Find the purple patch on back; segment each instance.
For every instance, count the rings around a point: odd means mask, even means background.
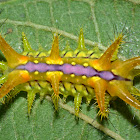
[[[30,71],[28,72],[32,72],[37,71],[41,73],[49,71],[61,71],[65,74],[75,74],[76,76],[80,76],[84,75],[88,77],[90,77],[97,76],[101,78],[109,81],[112,80],[129,80],[113,74],[112,72],[108,71],[98,71],[91,67],[90,66],[86,67],[85,67],[81,65],[74,65],[74,66],[70,64],[66,64],[68,63],[61,65],[55,64],[51,65],[44,63],[36,63],[38,64],[31,62],[26,63],[28,64],[18,66],[16,69],[20,69]]]
[[[90,67],[84,67],[80,65],[76,65],[74,66],[70,64],[64,64],[62,70],[65,74],[74,74],[78,76],[82,75],[86,75],[87,77],[91,77],[97,75],[97,74],[96,70]]]
[[[114,78],[114,74],[109,71],[100,71],[98,75],[100,78],[107,80],[112,80]]]
[[[26,63],[28,64],[18,66],[17,69],[21,69],[26,70],[30,72],[39,71],[40,72],[55,71],[59,71],[59,69],[60,65],[50,65],[43,63],[36,63],[38,64],[31,62]]]

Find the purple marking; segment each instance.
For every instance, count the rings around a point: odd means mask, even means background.
[[[28,64],[18,66],[16,69],[20,69],[29,71],[30,72],[38,71],[39,72],[44,73],[42,72],[53,71],[61,71],[65,74],[75,74],[76,76],[80,76],[84,75],[88,77],[90,77],[97,76],[101,78],[109,81],[114,80],[127,80],[127,81],[130,79],[126,79],[117,75],[114,75],[112,72],[108,71],[98,71],[91,67],[90,66],[86,67],[85,67],[81,65],[74,65],[74,66],[70,64],[66,64],[68,63],[61,65],[55,64],[51,65],[44,63],[36,63],[38,64],[31,62],[26,63]]]
[[[114,74],[109,71],[100,71],[98,76],[103,79],[107,80],[111,80],[114,79]]]
[[[95,69],[94,69],[90,67],[84,67],[80,65],[76,65],[74,66],[70,64],[65,64],[63,65],[61,71],[62,69],[63,73],[68,74],[74,74],[78,76],[82,75],[86,75],[88,77],[96,76],[98,74]]]
[[[28,64],[18,66],[17,69],[21,69],[26,70],[30,72],[39,71],[40,72],[55,71],[61,71],[59,70],[61,65],[50,65],[43,63],[36,63],[38,64],[31,62],[26,63]]]

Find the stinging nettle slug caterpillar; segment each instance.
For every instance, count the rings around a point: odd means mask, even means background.
[[[24,52],[20,54],[13,50],[9,44],[0,35],[0,49],[6,58],[7,62],[1,61],[0,64],[0,68],[3,74],[0,79],[2,86],[0,89],[0,96],[1,102],[4,102],[6,98],[7,100],[14,96],[21,91],[27,91],[28,111],[29,115],[36,93],[39,93],[42,98],[47,94],[51,95],[56,111],[58,108],[59,94],[63,95],[64,101],[69,96],[74,96],[75,111],[75,115],[78,116],[79,110],[83,97],[86,98],[88,105],[92,99],[97,100],[97,105],[99,109],[98,115],[100,115],[101,119],[108,117],[109,112],[108,107],[110,101],[114,95],[118,97],[128,104],[140,110],[140,102],[133,96],[140,96],[140,91],[133,86],[133,81],[134,77],[140,74],[140,69],[134,69],[135,67],[140,65],[140,56],[136,57],[130,59],[125,61],[119,60],[114,58],[117,54],[119,48],[122,43],[126,43],[124,42],[125,36],[123,32],[118,35],[106,51],[102,54],[96,55],[91,49],[90,51],[85,48],[83,32],[82,28],[80,31],[78,47],[74,52],[70,49],[59,52],[59,37],[56,32],[53,39],[52,48],[50,52],[44,51],[42,48],[37,51],[32,49],[24,33],[22,33]]]

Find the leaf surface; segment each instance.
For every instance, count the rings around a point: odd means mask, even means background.
[[[22,42],[21,33],[24,31],[33,49],[38,49],[38,46],[42,46],[45,50],[50,50],[52,43],[52,32],[57,32],[61,34],[60,39],[60,49],[63,51],[68,41],[71,48],[76,50],[77,44],[78,36],[81,26],[84,30],[84,33],[86,45],[90,50],[97,45],[101,50],[105,50],[114,38],[114,27],[116,26],[119,32],[125,25],[125,29],[131,27],[131,32],[129,37],[130,43],[125,44],[120,50],[119,57],[123,59],[140,56],[140,28],[139,24],[140,14],[140,2],[131,0],[131,2],[123,0],[77,0],[79,1],[71,0],[12,0],[6,1],[2,0],[0,3],[0,23],[2,24],[6,18],[8,20],[1,26],[2,34],[6,34],[6,40],[18,53],[22,52]],[[109,136],[114,132],[117,136],[114,138],[119,139],[119,136],[128,140],[138,140],[140,136],[140,120],[138,111],[128,106],[122,101],[118,99],[111,102],[109,120],[105,120],[101,123],[105,128],[105,133],[97,129],[90,125],[88,117],[94,120],[92,124],[95,122],[97,113],[96,106],[92,104],[90,107],[87,107],[84,100],[81,107],[82,113],[87,116],[84,120],[80,119],[77,121],[72,113],[73,99],[69,99],[66,106],[60,105],[59,113],[55,113],[52,102],[49,101],[49,97],[41,102],[40,103],[39,96],[36,97],[30,118],[27,115],[27,94],[21,91],[12,101],[9,105],[0,105],[0,139],[11,140],[19,139],[32,140],[48,139],[53,140],[66,140],[79,139],[83,140],[99,139],[114,139]],[[140,84],[139,77],[137,77],[134,83],[140,90]],[[106,133],[109,128],[110,132]],[[7,32],[12,31],[11,34]]]

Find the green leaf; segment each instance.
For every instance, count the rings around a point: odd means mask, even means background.
[[[140,56],[140,28],[139,24],[140,14],[140,4],[139,0],[131,0],[131,2],[123,0],[69,0],[13,0],[5,1],[3,0],[0,4],[0,22],[1,24],[7,19],[5,23],[1,27],[2,35],[6,34],[6,40],[18,53],[22,52],[22,45],[21,33],[24,31],[32,47],[37,50],[40,45],[50,51],[52,43],[52,32],[57,32],[61,34],[60,39],[60,49],[64,50],[68,40],[71,48],[76,49],[77,45],[78,34],[81,27],[84,29],[84,33],[86,45],[91,50],[97,43],[101,50],[105,50],[110,43],[110,39],[114,40],[114,31],[113,27],[116,25],[119,32],[125,25],[125,29],[131,27],[131,32],[128,38],[131,42],[122,46],[119,57],[122,59],[130,58],[136,56]],[[4,105],[0,105],[0,139],[11,140],[18,139],[16,140],[25,139],[31,140],[58,139],[71,140],[76,138],[77,139],[89,140],[94,139],[114,139],[121,139],[121,138],[133,140],[133,139],[138,140],[140,136],[140,120],[138,111],[128,106],[121,100],[113,100],[111,103],[109,119],[102,122],[99,121],[100,125],[95,121],[97,112],[96,107],[93,103],[90,107],[87,107],[84,100],[81,109],[82,114],[78,115],[81,119],[77,120],[73,114],[73,99],[69,99],[66,105],[60,104],[59,113],[55,113],[55,111],[49,97],[40,102],[39,97],[36,97],[30,118],[27,115],[27,94],[21,91],[18,95],[8,106]],[[140,90],[140,84],[139,77],[137,77],[134,83]],[[93,125],[98,128],[102,129],[102,131],[93,127]],[[110,38],[108,36],[109,33]]]

